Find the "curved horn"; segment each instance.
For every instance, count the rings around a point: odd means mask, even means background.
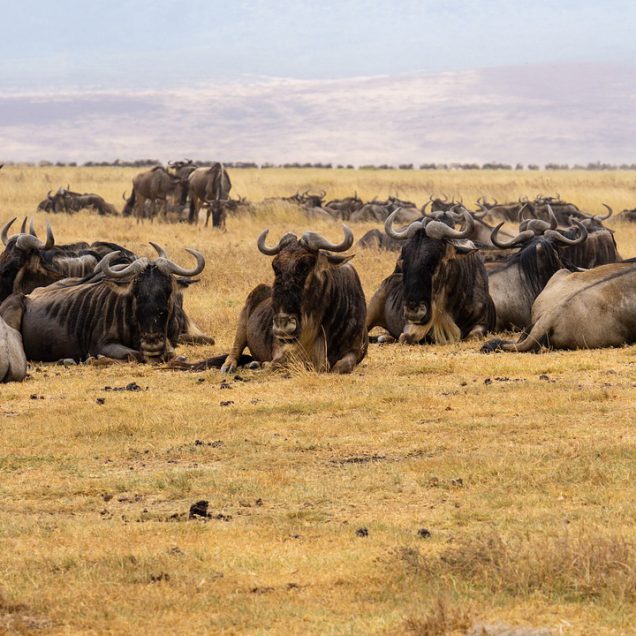
[[[558,224],[557,219],[552,209],[550,204],[548,202],[547,207],[547,209],[549,214],[550,220],[550,228],[551,230],[555,230],[557,228]]]
[[[384,225],[386,234],[391,238],[398,240],[405,240],[413,236],[416,231],[425,227],[425,224],[423,220],[418,220],[411,223],[404,229],[400,231],[393,229],[393,222],[396,215],[402,208],[398,206],[387,218]]]
[[[342,242],[338,244],[332,244],[319,234],[314,232],[305,232],[299,240],[299,244],[313,251],[317,251],[321,249],[326,251],[337,252],[343,252],[347,250],[352,246],[354,238],[353,233],[348,226],[343,224],[344,238]]]
[[[119,266],[117,270],[110,268],[110,262],[119,257],[121,253],[120,251],[115,251],[107,254],[98,264],[97,268],[103,272],[106,277],[117,279],[125,278],[138,273],[147,267],[149,261],[145,258],[140,258],[134,261],[127,266],[120,269]]]
[[[444,202],[448,202],[448,196],[444,193],[442,193],[443,199]]]
[[[421,210],[422,215],[426,216],[426,207],[430,205],[431,201],[430,200],[426,202],[425,202]]]
[[[37,234],[35,228],[34,219],[32,216],[30,219],[29,229],[29,233],[33,236],[36,236],[37,238]]]
[[[436,239],[464,239],[469,237],[472,233],[474,229],[474,220],[468,211],[464,208],[462,208],[462,213],[465,224],[464,230],[458,231],[439,221],[432,221],[427,224],[425,230],[428,237]]]
[[[318,196],[319,196],[319,198],[323,199],[326,195],[326,191],[322,190]]]
[[[52,190],[49,190],[47,193],[47,198],[51,198],[51,194]]]
[[[52,229],[47,219],[46,228],[46,241],[42,247],[43,250],[48,250],[52,248],[55,244],[55,240]]]
[[[125,190],[122,195],[122,199],[125,201],[127,201],[128,196],[127,198]]]
[[[196,258],[197,263],[193,268],[187,269],[178,265],[163,255],[166,252],[161,247],[155,244],[151,243],[160,255],[156,262],[158,266],[167,268],[169,273],[185,277],[192,277],[201,273],[205,266],[205,259],[203,255],[196,250],[189,248],[185,248],[186,251]]]
[[[483,208],[478,212],[472,212],[472,216],[478,220],[482,220],[488,214],[488,210],[481,206],[479,207]]]
[[[603,221],[609,219],[612,215],[613,214],[613,210],[610,206],[605,203],[601,204],[608,210],[608,214],[605,216],[596,215],[594,218],[599,221]]]
[[[149,241],[149,243],[155,250],[158,254],[158,256],[164,258],[168,259],[167,253],[166,253],[164,248],[158,244],[152,241]]]
[[[578,245],[584,242],[588,236],[588,231],[582,223],[575,219],[572,221],[579,229],[580,233],[577,239],[570,239],[557,231],[551,230],[547,230],[544,234],[545,238],[550,238],[562,243],[569,245]]]
[[[8,236],[8,231],[11,226],[16,220],[17,217],[15,217],[12,219],[3,226],[0,235],[3,245],[4,243],[5,247],[10,239]]]
[[[26,232],[26,227],[27,219],[25,216],[22,222],[20,232],[21,234],[25,234]]]
[[[500,229],[504,224],[504,222],[500,222],[491,232],[491,242],[497,247],[501,249],[506,249],[527,241],[531,239],[535,236],[534,232],[530,230],[524,230],[511,240],[507,242],[498,241],[497,236]]]
[[[275,247],[270,248],[266,246],[265,242],[267,236],[269,232],[269,229],[265,229],[260,235],[257,240],[257,244],[259,251],[264,254],[270,256],[276,255],[281,251],[282,247],[282,238],[279,242]]]

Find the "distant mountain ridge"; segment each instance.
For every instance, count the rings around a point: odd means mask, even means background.
[[[128,91],[70,90],[13,91],[0,94],[0,159],[19,161],[49,160],[80,161],[153,156],[163,160],[185,156],[214,157],[225,160],[281,163],[301,161],[362,164],[428,162],[585,163],[598,160],[611,163],[636,162],[636,67],[608,65],[530,65],[433,74],[418,73],[333,80],[303,80],[268,78],[244,79],[212,85],[176,89]]]

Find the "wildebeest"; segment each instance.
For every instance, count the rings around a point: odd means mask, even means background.
[[[519,247],[519,251],[488,271],[489,279],[489,290],[496,309],[496,330],[527,328],[531,323],[531,312],[533,303],[553,275],[562,268],[575,269],[573,265],[559,253],[562,246],[568,247],[583,243],[587,237],[587,229],[578,221],[574,221],[580,236],[569,238],[554,229],[547,228],[525,229],[510,240],[503,242],[498,235],[501,224],[492,230],[492,242],[498,247],[505,249]]]
[[[28,294],[36,288],[47,285],[67,277],[82,277],[92,272],[99,261],[109,252],[119,251],[119,262],[130,262],[137,258],[135,254],[116,244],[100,241],[89,244],[85,242],[56,246],[52,229],[47,222],[47,237],[45,243],[38,238],[31,220],[30,231],[26,232],[26,218],[20,233],[9,237],[8,232],[15,218],[5,224],[0,232],[0,237],[5,249],[0,255],[0,303],[11,293]]]
[[[616,219],[621,221],[632,222],[636,222],[636,208],[632,209],[624,209],[621,213],[617,215]]]
[[[189,223],[198,224],[199,210],[206,205],[206,217],[205,226],[207,227],[211,214],[213,227],[224,228],[226,215],[225,204],[229,198],[229,194],[232,186],[229,175],[222,164],[218,162],[209,167],[196,168],[189,176],[188,180],[189,186],[190,202]]]
[[[367,326],[369,330],[376,326],[386,328],[392,336],[405,343],[414,344],[427,339],[437,343],[447,343],[474,336],[481,336],[495,326],[494,306],[488,292],[488,277],[473,242],[463,240],[473,232],[474,219],[464,210],[464,229],[459,232],[441,221],[425,219],[411,223],[406,229],[399,231],[393,229],[394,211],[385,222],[385,231],[391,237],[404,242],[395,270],[390,276],[383,281],[369,303]]]
[[[338,218],[344,220],[349,220],[351,214],[363,206],[363,201],[358,197],[357,192],[352,196],[339,199],[334,199],[324,204],[324,209],[328,211],[334,218]]]
[[[384,232],[376,228],[374,228],[365,233],[358,241],[357,246],[364,249],[373,249],[389,251],[400,251],[403,245],[403,242],[390,237]]]
[[[150,201],[151,211],[151,219],[155,218],[157,211],[156,207],[158,203],[164,211],[168,195],[173,194],[181,187],[181,180],[178,176],[168,173],[164,167],[160,166],[156,166],[150,170],[136,175],[133,179],[133,190],[130,201],[125,205],[131,207],[138,221],[143,221],[145,213],[145,205],[146,201]],[[122,214],[126,215],[126,208]]]
[[[26,357],[23,348],[20,331],[13,326],[16,316],[7,308],[5,312],[0,303],[0,383],[14,381],[22,381],[26,375],[27,367]],[[2,315],[6,315],[6,320]]]
[[[518,352],[536,351],[543,347],[559,349],[582,349],[619,346],[636,342],[636,262],[632,260],[600,266],[586,271],[572,273],[564,269],[557,272],[536,299],[532,308],[532,327],[516,342],[493,340],[484,345],[482,351],[488,352],[496,350]]]
[[[16,312],[27,360],[52,361],[67,358],[83,360],[90,356],[106,356],[110,358],[155,362],[171,359],[180,333],[184,330],[182,304],[182,288],[188,285],[188,279],[201,273],[205,265],[204,256],[195,250],[187,249],[198,261],[193,269],[185,269],[172,262],[160,246],[151,243],[160,256],[156,259],[140,258],[127,265],[110,265],[119,255],[115,252],[107,255],[97,266],[94,273],[82,279],[66,279],[45,287],[40,287],[28,295],[15,294],[6,299],[2,310]]]
[[[260,236],[257,243],[261,253],[274,257],[272,264],[275,276],[273,286],[260,284],[249,295],[241,312],[232,350],[222,367],[222,371],[234,372],[243,349],[247,346],[256,360],[262,362],[271,361],[277,365],[296,360],[311,365],[315,370],[349,374],[366,355],[368,344],[368,335],[365,327],[366,309],[364,293],[357,272],[349,262],[352,257],[339,254],[351,248],[354,234],[344,225],[344,240],[339,244],[332,244],[315,232],[306,232],[299,238],[293,233],[285,234],[274,247],[266,247],[267,229]]]

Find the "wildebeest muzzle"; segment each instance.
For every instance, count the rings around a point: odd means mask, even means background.
[[[424,302],[410,302],[406,301],[404,309],[404,317],[409,322],[417,324],[425,324],[429,319],[429,313],[430,313],[428,304]]]
[[[273,316],[273,333],[274,337],[280,340],[292,340],[296,339],[298,335],[300,322],[295,315],[280,312]]]

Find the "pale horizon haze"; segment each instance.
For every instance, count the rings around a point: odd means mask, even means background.
[[[3,3],[4,36],[0,41],[0,161],[75,161],[153,158],[164,160],[190,156],[228,161],[365,163],[482,162],[636,163],[636,37],[636,3],[615,0],[601,4],[586,0],[534,3],[463,0],[383,3],[374,1],[308,2],[128,1],[95,2],[27,0],[21,3]]]

